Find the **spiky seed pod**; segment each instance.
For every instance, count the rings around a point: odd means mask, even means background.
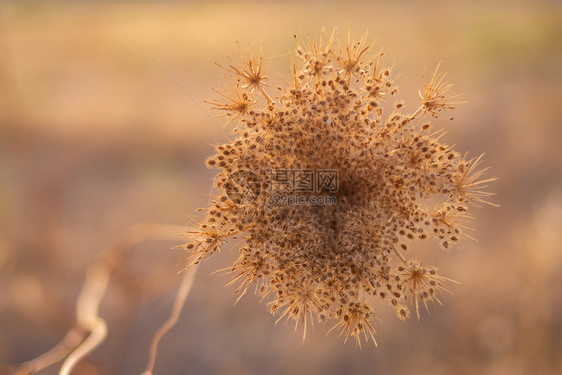
[[[397,92],[392,71],[382,66],[382,53],[370,55],[374,48],[366,42],[366,35],[356,40],[349,34],[345,46],[338,46],[335,32],[329,36],[323,33],[319,41],[297,42],[296,54],[301,62],[291,59],[292,80],[276,97],[269,95],[261,47],[257,58],[241,52],[241,59],[224,68],[230,86],[221,93],[222,99],[211,103],[237,121],[236,139],[216,146],[216,153],[206,161],[208,167],[219,169],[214,188],[222,194],[212,201],[187,247],[196,263],[219,251],[226,238],[237,236],[244,238],[238,246],[239,257],[230,269],[241,296],[252,286],[268,303],[270,311],[304,326],[315,316],[320,322],[330,317],[337,320],[336,326],[346,337],[353,336],[360,345],[362,338],[374,340],[374,299],[380,297],[394,307],[400,320],[409,317],[408,303],[414,306],[419,317],[419,303],[440,302],[438,295],[450,280],[437,274],[436,269],[406,258],[412,243],[433,234],[446,249],[465,235],[469,204],[488,203],[489,193],[483,190],[489,179],[482,179],[483,170],[477,170],[482,157],[468,160],[441,141],[442,131],[432,132],[423,117],[427,114],[437,117],[442,111],[456,107],[449,94],[450,86],[437,70],[420,92],[421,106],[411,114],[403,113],[404,103],[398,102],[390,114],[383,116],[382,101]],[[317,184],[329,178],[327,171],[336,172],[337,186]],[[440,201],[436,208],[427,206],[429,198]],[[279,202],[279,197],[294,199]]]

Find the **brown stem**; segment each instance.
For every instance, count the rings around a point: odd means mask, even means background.
[[[405,122],[409,122],[413,120],[423,111],[424,107],[424,105],[421,105],[416,111],[407,118]]]
[[[186,299],[192,287],[195,273],[199,264],[195,264],[184,271],[184,276],[183,276],[180,288],[177,293],[172,310],[168,319],[160,328],[154,336],[151,342],[149,356],[149,360],[146,368],[142,375],[152,375],[157,355],[159,343],[165,334],[177,323]]]
[[[59,344],[52,349],[40,356],[19,366],[15,374],[31,374],[39,371],[65,358],[58,375],[69,375],[77,363],[97,347],[106,338],[107,330],[105,321],[98,315],[99,306],[106,292],[111,273],[125,261],[128,254],[137,244],[146,240],[177,240],[185,230],[185,226],[165,225],[150,223],[142,223],[134,226],[128,231],[118,245],[104,252],[101,257],[88,268],[84,284],[78,298],[76,306],[76,324]]]

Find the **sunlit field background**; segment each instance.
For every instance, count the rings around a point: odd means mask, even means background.
[[[562,115],[562,6],[557,2],[497,2],[397,1],[376,5],[369,2],[99,2],[0,2],[0,373],[10,373],[11,366],[32,359],[54,346],[75,323],[75,302],[88,267],[101,252],[114,245],[131,226],[144,221],[180,225],[207,204],[214,172],[204,168],[203,161],[224,137],[208,115],[217,116],[204,101],[218,98],[211,89],[225,83],[218,63],[236,54],[236,41],[257,51],[261,35],[272,81],[279,82],[289,75],[289,54],[294,48],[293,34],[318,38],[322,26],[345,37],[349,23],[358,35],[369,29],[370,38],[385,51],[385,62],[400,70],[399,97],[405,100],[407,112],[415,110],[423,69],[432,70],[439,62],[466,102],[451,114],[455,121],[434,120],[434,128],[447,127],[446,142],[474,156],[486,152],[485,165],[492,167],[488,175],[499,177],[490,187],[500,208],[484,207],[473,209],[476,242],[467,240],[445,253],[430,239],[411,251],[429,264],[437,265],[444,275],[461,282],[428,313],[401,323],[387,305],[379,305],[377,329],[378,348],[368,345],[360,349],[331,332],[331,323],[317,324],[302,344],[302,332],[268,314],[265,304],[249,293],[237,303],[227,275],[212,273],[231,264],[237,255],[229,251],[214,257],[200,269],[177,326],[162,341],[155,374],[540,374],[562,373]],[[186,262],[181,238],[174,242],[147,242],[139,245],[113,277],[99,313],[108,323],[108,337],[73,373],[78,374],[140,374],[146,364],[150,339],[168,315]],[[195,101],[179,89],[153,61],[164,67]],[[57,365],[40,373],[57,374]]]

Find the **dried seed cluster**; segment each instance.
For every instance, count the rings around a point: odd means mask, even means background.
[[[362,338],[374,340],[374,299],[382,299],[394,307],[400,319],[409,318],[409,306],[414,306],[419,318],[419,304],[440,303],[438,297],[450,280],[439,275],[436,269],[406,258],[411,242],[434,235],[445,250],[465,235],[468,203],[486,203],[491,194],[484,190],[486,182],[479,167],[481,157],[468,160],[440,141],[443,131],[433,131],[423,117],[428,113],[436,117],[444,110],[456,106],[448,94],[450,86],[437,70],[420,92],[421,106],[411,114],[404,113],[399,102],[388,116],[383,116],[382,102],[397,92],[392,71],[381,66],[382,53],[373,53],[364,36],[355,41],[348,33],[347,42],[340,46],[334,33],[321,36],[320,41],[300,42],[296,36],[298,62],[291,60],[292,80],[274,96],[269,95],[261,48],[257,58],[239,51],[241,58],[224,67],[229,85],[220,91],[222,99],[211,103],[236,121],[235,139],[216,146],[216,153],[205,162],[219,171],[214,185],[219,195],[213,199],[187,246],[195,264],[219,251],[225,240],[236,235],[244,240],[238,245],[239,257],[231,269],[241,297],[252,285],[267,300],[270,312],[304,325],[304,333],[310,320],[337,319],[335,327],[347,338],[352,335],[360,346]],[[337,170],[339,181],[335,205],[308,204],[294,205],[272,204],[270,198],[275,192],[262,177],[276,169],[289,170]],[[243,204],[225,193],[232,183],[230,176],[238,171],[250,171],[261,178],[252,200]]]

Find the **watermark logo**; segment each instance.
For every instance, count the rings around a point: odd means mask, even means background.
[[[256,173],[246,170],[239,170],[230,174],[225,184],[227,195],[234,204],[243,205],[255,202],[261,194],[266,194],[267,203],[271,205],[337,205],[337,198],[334,194],[338,192],[338,170],[334,169],[269,169],[262,180]]]
[[[246,205],[255,202],[262,192],[262,184],[258,175],[248,170],[237,170],[229,175],[225,183],[225,190],[228,197],[232,202],[238,205]]]
[[[338,171],[335,169],[272,169],[268,171],[268,191],[280,193],[336,193],[338,190]]]
[[[326,196],[322,195],[314,196],[316,195],[309,196],[294,194],[272,194],[268,199],[268,204],[273,205],[284,205],[288,206],[303,205],[337,205],[337,196]]]

